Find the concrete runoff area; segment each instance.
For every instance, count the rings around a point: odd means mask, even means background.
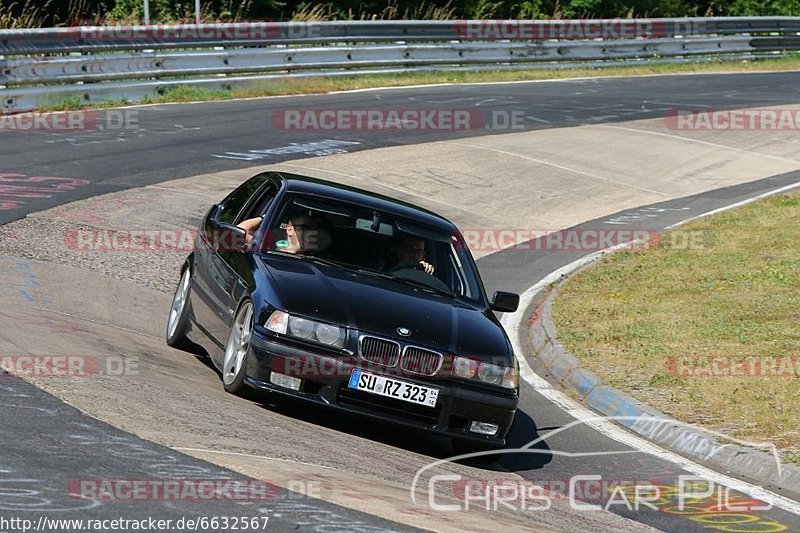
[[[340,153],[399,146],[409,147],[410,158],[420,144],[518,132],[654,119],[651,127],[663,132],[671,114],[677,111],[791,105],[796,102],[796,72],[775,72],[593,78],[492,84],[465,84],[358,91],[328,94],[180,104],[135,106],[114,110],[87,111],[87,129],[77,131],[1,129],[2,143],[4,182],[26,185],[25,196],[0,197],[0,225],[58,205],[111,192],[160,183],[170,180],[235,169],[245,171],[251,166]],[[496,117],[519,117],[511,127],[456,129],[321,130],[317,129],[288,130],[274,124],[270,117],[292,110],[391,110],[422,109],[448,114],[456,110],[478,112],[491,125]],[[761,135],[759,131],[693,132],[694,139],[724,138],[723,144],[752,139],[751,149],[766,154],[776,149],[769,145],[781,138],[791,140],[793,129]],[[558,159],[581,155],[569,144],[560,152],[548,154]],[[53,177],[38,185],[26,183],[29,177]],[[635,146],[640,149],[648,145],[644,140]],[[636,154],[624,152],[623,161]]]
[[[70,229],[192,229],[207,208],[243,180],[261,170],[276,169],[305,173],[380,192],[425,206],[450,218],[463,229],[513,229],[558,230],[635,207],[717,189],[799,169],[800,161],[791,140],[777,132],[771,144],[761,137],[666,131],[660,119],[610,125],[597,125],[441,141],[414,147],[412,156],[405,147],[384,148],[186,178],[85,200],[39,213],[0,228],[4,270],[23,263],[33,283],[23,294],[12,284],[0,290],[4,311],[0,316],[0,353],[81,353],[99,358],[118,356],[138,362],[138,374],[74,379],[31,379],[35,385],[92,416],[146,439],[254,477],[269,476],[286,488],[300,476],[321,476],[332,489],[321,491],[320,498],[412,526],[444,530],[466,524],[479,529],[514,527],[514,520],[535,520],[542,525],[578,531],[617,528],[628,531],[647,528],[610,512],[580,513],[555,500],[552,510],[523,515],[471,512],[467,515],[427,514],[398,503],[416,470],[435,459],[449,456],[448,444],[439,439],[388,432],[381,427],[336,420],[291,404],[263,406],[225,395],[216,373],[190,355],[167,348],[161,339],[171,294],[184,253],[71,251],[64,237]],[[446,470],[473,479],[515,478],[517,474],[457,465]],[[475,257],[483,257],[495,250],[476,250]],[[491,285],[501,289],[503,279],[493,278]],[[371,490],[351,491],[365,483]]]

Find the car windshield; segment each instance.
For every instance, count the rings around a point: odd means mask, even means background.
[[[465,245],[458,237],[410,219],[402,218],[371,208],[319,197],[296,194],[287,196],[266,233],[262,249],[268,253],[296,256],[322,264],[358,272],[365,276],[378,276],[423,289],[433,293],[470,300],[477,303],[483,303],[483,293],[473,260]]]

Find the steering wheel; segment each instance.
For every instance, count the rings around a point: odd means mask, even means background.
[[[412,270],[425,271],[424,266],[419,263],[400,263],[391,268],[389,272],[396,272],[402,270]]]

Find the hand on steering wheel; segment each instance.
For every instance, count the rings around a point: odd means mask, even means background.
[[[392,273],[393,272],[406,269],[422,271],[430,275],[432,275],[435,269],[433,265],[424,261],[421,261],[417,263],[402,263],[398,264],[391,268]]]
[[[415,269],[421,270],[430,275],[432,275],[433,274],[435,269],[433,265],[423,260],[414,266]]]

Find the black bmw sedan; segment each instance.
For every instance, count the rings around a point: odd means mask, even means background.
[[[198,230],[194,249],[185,262],[168,318],[166,340],[170,346],[190,350],[202,345],[221,374],[224,388],[231,393],[262,390],[451,437],[457,453],[502,447],[516,411],[518,400],[518,368],[511,344],[493,311],[514,312],[520,299],[513,293],[497,292],[488,300],[474,261],[458,229],[446,219],[422,208],[377,194],[321,180],[286,173],[268,172],[251,178],[210,209]]]

